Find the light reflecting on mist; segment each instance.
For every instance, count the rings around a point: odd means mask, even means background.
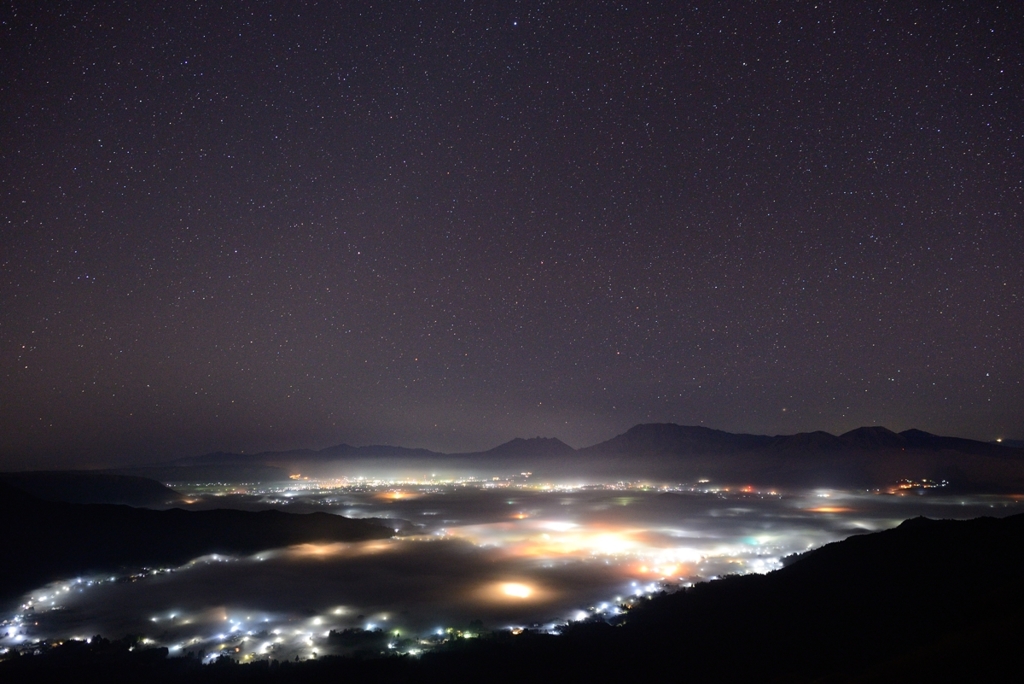
[[[908,517],[961,518],[1018,513],[1018,501],[1010,497],[961,497],[930,493],[920,496],[818,490],[787,494],[746,489],[628,485],[565,487],[509,482],[369,482],[298,483],[290,489],[254,490],[227,495],[208,489],[188,493],[196,508],[226,507],[325,510],[362,517],[384,518],[401,533],[390,540],[355,543],[305,544],[239,558],[206,556],[177,569],[141,572],[131,577],[76,578],[31,592],[23,609],[0,626],[0,648],[70,637],[139,635],[176,653],[230,654],[239,658],[290,658],[363,649],[418,653],[441,640],[486,629],[544,627],[597,614],[615,614],[635,595],[732,573],[765,572],[779,567],[781,558],[857,533],[892,527]],[[344,630],[372,630],[369,635]]]

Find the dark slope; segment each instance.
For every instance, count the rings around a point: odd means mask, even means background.
[[[826,453],[833,453],[844,450],[849,446],[843,440],[829,433],[822,431],[816,431],[808,433],[801,433],[785,436],[775,436],[766,448],[773,453],[795,455],[804,455]]]
[[[879,426],[857,428],[841,435],[838,439],[845,444],[852,447],[871,450],[894,448],[902,449],[908,446],[906,438],[886,428]]]
[[[1017,664],[1018,643],[1024,632],[1018,612],[1024,605],[1024,582],[1018,569],[1024,561],[1024,515],[1003,519],[986,518],[969,521],[910,520],[894,530],[851,538],[810,552],[785,568],[764,576],[731,577],[656,599],[632,612],[623,626],[583,625],[563,639],[544,638],[481,646],[466,653],[431,656],[430,680],[441,681],[447,673],[510,682],[541,672],[545,681],[652,681],[671,673],[680,680],[704,682],[879,681],[982,681]]]
[[[390,537],[394,531],[369,521],[349,519],[325,513],[297,515],[277,511],[247,512],[230,510],[190,511],[175,509],[160,511],[116,505],[50,503],[0,483],[0,516],[4,521],[3,547],[4,562],[0,564],[0,601],[9,600],[28,590],[54,580],[91,572],[109,572],[120,568],[160,564],[179,564],[197,556],[213,553],[250,553],[269,548],[316,541],[351,541]]]
[[[28,472],[0,473],[0,481],[41,499],[69,503],[99,503],[120,504],[142,507],[160,507],[182,501],[179,493],[155,480],[143,477],[120,475],[95,471],[38,471]]]
[[[1020,458],[1024,453],[1024,449],[1017,449],[999,444],[994,444],[961,438],[939,436],[916,429],[911,429],[898,434],[905,442],[906,448],[934,451],[944,450],[970,454],[1000,458]]]
[[[902,479],[948,481],[954,489],[1013,493],[1024,489],[1024,450],[965,439],[942,437],[914,429],[897,434],[883,427],[861,427],[837,437],[823,431],[778,436],[738,435],[702,427],[667,424],[641,424],[610,440],[578,451],[581,456],[615,459],[623,466],[645,471],[644,475],[685,481],[706,477],[719,482],[780,486],[817,487],[885,488]]]
[[[470,456],[491,457],[558,457],[571,456],[576,453],[575,449],[556,438],[548,438],[536,437],[527,439],[516,438],[484,452],[476,454],[469,454]]]
[[[630,617],[630,630],[643,640],[658,642],[666,633],[689,644],[687,649],[695,653],[721,647],[720,636],[728,633],[728,641],[743,643],[744,652],[758,663],[771,664],[774,672],[787,671],[809,677],[816,673],[864,668],[949,638],[1001,626],[1008,610],[1015,611],[1024,605],[1024,583],[1018,570],[1024,559],[1024,515],[1001,519],[985,518],[968,521],[934,521],[918,517],[890,531],[854,537],[810,552],[791,565],[769,575],[732,578],[661,599]]]
[[[1024,451],[1008,446],[961,438],[939,436],[915,429],[897,433],[880,426],[861,427],[838,436],[822,431],[772,436],[729,433],[700,426],[685,426],[668,423],[638,424],[624,433],[604,442],[577,450],[582,454],[647,454],[686,455],[785,452],[801,453],[824,452],[874,452],[895,450],[947,451],[1003,458],[1024,458]]]
[[[761,435],[735,434],[698,426],[684,426],[668,423],[636,425],[624,433],[604,442],[578,450],[582,454],[723,454],[754,450],[768,446],[773,442],[773,438]]]

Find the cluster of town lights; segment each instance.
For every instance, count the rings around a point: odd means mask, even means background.
[[[161,574],[185,572],[204,565],[340,556],[349,557],[393,551],[402,543],[457,538],[524,562],[610,563],[622,579],[619,595],[585,609],[573,609],[558,621],[507,626],[514,634],[528,630],[557,631],[570,621],[617,618],[638,598],[722,573],[767,572],[780,566],[779,556],[794,549],[783,531],[759,533],[741,540],[702,536],[698,531],[580,522],[567,513],[563,519],[519,504],[516,491],[571,495],[578,492],[609,492],[627,505],[638,496],[687,493],[733,498],[782,496],[778,492],[747,487],[720,487],[705,483],[666,486],[635,482],[603,484],[564,484],[535,482],[524,475],[502,479],[463,478],[294,480],[285,487],[201,487],[187,493],[189,502],[202,502],[204,497],[224,495],[256,496],[285,505],[300,499],[344,510],[358,494],[381,509],[420,504],[429,498],[468,488],[491,491],[509,500],[501,521],[445,525],[441,519],[435,532],[359,543],[307,544],[265,551],[245,559],[215,554],[198,558],[180,567],[147,569],[125,575],[83,578],[50,584],[27,595],[16,614],[0,621],[0,650],[32,648],[70,638],[87,639],[87,635],[48,633],[49,615],[61,612],[76,596],[111,583],[144,582]],[[311,658],[338,651],[339,633],[381,634],[381,651],[417,655],[448,640],[477,637],[478,632],[442,626],[420,634],[395,623],[394,615],[383,613],[361,614],[358,606],[335,606],[310,617],[222,609],[220,613],[171,610],[147,617],[153,631],[143,636],[143,645],[167,646],[173,656],[191,653],[207,661],[226,655],[240,660]],[[496,604],[524,607],[524,615],[532,615],[554,594],[541,578],[524,572],[479,586],[478,597]],[[873,523],[852,518],[866,493],[822,490],[794,498],[790,509],[818,519],[842,516],[868,529]],[[944,482],[902,480],[882,495],[943,488]],[[363,509],[366,518],[374,516],[378,509]]]

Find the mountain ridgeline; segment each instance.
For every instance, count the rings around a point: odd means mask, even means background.
[[[440,473],[506,475],[529,471],[541,477],[593,480],[603,478],[672,480],[684,482],[705,479],[724,484],[755,484],[759,486],[888,487],[900,480],[947,482],[949,487],[980,491],[1024,491],[1024,449],[1001,444],[941,436],[914,429],[897,433],[882,427],[862,427],[837,436],[821,431],[784,435],[739,434],[698,426],[657,423],[637,425],[612,439],[577,450],[555,438],[518,438],[482,452],[450,453],[384,445],[356,446],[342,444],[319,450],[300,450],[246,454],[218,452],[147,468],[122,469],[114,472],[145,476],[165,482],[206,481],[251,482],[283,480],[298,473],[308,476],[353,476],[400,472],[418,476]]]

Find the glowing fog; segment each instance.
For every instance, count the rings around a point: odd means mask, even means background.
[[[731,573],[764,572],[780,567],[781,558],[860,532],[889,528],[910,517],[961,518],[1018,513],[1018,502],[1013,498],[955,496],[913,487],[886,493],[815,491],[784,494],[747,488],[718,489],[709,484],[662,486],[633,483],[580,486],[534,484],[520,478],[497,481],[299,481],[287,487],[231,489],[201,487],[188,492],[194,508],[278,508],[295,511],[326,510],[351,517],[382,518],[397,531],[393,539],[358,543],[310,544],[266,551],[247,557],[204,556],[180,568],[150,568],[126,576],[70,578],[30,593],[0,628],[0,647],[99,634],[113,638],[133,633],[176,653],[203,652],[208,659],[225,652],[239,658],[301,658],[366,649],[416,653],[444,639],[469,636],[484,629],[554,628],[568,621],[621,612],[637,595]]]

